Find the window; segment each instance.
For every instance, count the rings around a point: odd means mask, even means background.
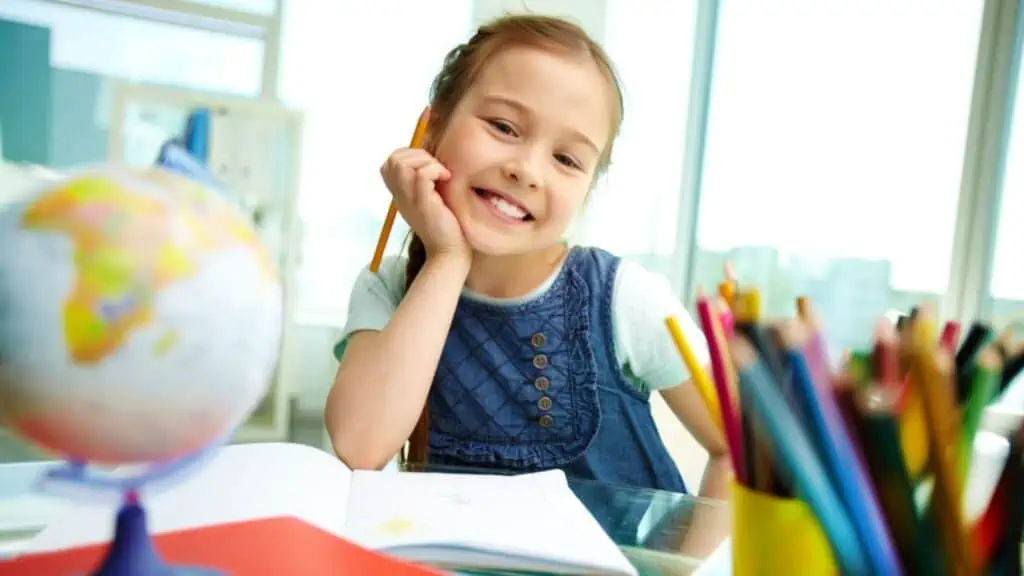
[[[679,202],[696,19],[697,2],[634,3],[623,0],[607,0],[605,10],[603,44],[617,70],[625,93],[625,115],[608,174],[601,180],[589,199],[577,231],[579,242],[603,247],[621,256],[639,261],[653,271],[669,275],[675,252]]]
[[[979,0],[932,2],[892,2],[884,0],[789,0],[783,4],[724,2],[721,7],[697,231],[697,250],[693,284],[714,291],[726,260],[732,262],[741,280],[762,287],[766,314],[792,314],[796,295],[811,296],[829,329],[834,352],[865,345],[874,321],[891,309],[905,310],[925,299],[936,300],[946,290],[983,2]],[[913,217],[912,230],[903,224]]]
[[[305,111],[305,122],[299,208],[303,227],[302,262],[297,281],[296,321],[341,326],[345,320],[349,292],[357,275],[369,262],[391,198],[379,176],[379,167],[393,149],[407,145],[421,110],[427,104],[428,88],[449,50],[468,36],[472,12],[470,0],[435,3],[416,3],[399,0],[368,2],[323,2],[319,0],[289,0],[283,7],[280,97],[286,105]],[[406,230],[398,218],[388,246],[388,254],[400,250]]]
[[[15,159],[64,169],[106,161],[114,81],[143,82],[243,97],[258,95],[262,78],[263,40],[240,37],[33,0],[4,0],[0,5],[0,23],[8,27],[7,37],[0,33],[0,45],[9,39],[13,45],[0,46],[0,52],[9,51],[9,58],[0,62],[0,85],[15,85],[34,98],[10,114],[37,119],[30,128],[18,132],[19,141],[4,142],[9,150],[29,149],[31,153]],[[32,37],[40,41],[19,44],[14,36]]]
[[[273,15],[277,9],[278,0],[187,0],[188,2],[217,8],[236,10],[261,15]]]
[[[197,90],[244,96],[258,95],[262,76],[263,44],[261,40],[246,38],[108,14],[88,9],[63,6],[36,0],[5,0],[0,7],[0,18],[12,20],[49,28],[51,34],[50,63],[56,70],[73,70],[116,79],[164,84]]]
[[[1004,326],[1014,321],[1024,320],[1024,266],[1019,255],[1024,242],[1024,228],[1016,222],[1024,211],[1024,144],[1021,140],[1024,135],[1024,110],[1019,106],[1024,93],[1020,80],[1024,75],[1019,75],[1008,152],[995,234],[994,253],[991,268],[988,309],[991,320],[998,326]]]

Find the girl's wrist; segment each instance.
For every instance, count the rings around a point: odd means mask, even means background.
[[[451,250],[443,250],[429,253],[424,266],[434,268],[446,276],[450,274],[458,278],[463,282],[468,275],[471,264],[471,253]]]

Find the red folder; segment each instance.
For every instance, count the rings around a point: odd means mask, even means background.
[[[207,568],[222,571],[225,576],[285,576],[290,575],[317,576],[337,576],[343,574],[405,576],[436,575],[440,573],[365,549],[296,518],[279,517],[259,520],[231,523],[153,535],[153,543],[163,559],[169,564]],[[22,555],[12,560],[0,561],[0,576],[83,576],[97,569],[110,543],[104,543],[57,551]]]

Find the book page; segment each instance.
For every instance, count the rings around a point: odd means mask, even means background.
[[[394,551],[401,558],[401,548],[449,548],[454,556],[459,549],[488,552],[496,558],[515,557],[546,560],[550,565],[595,566],[631,573],[631,565],[569,488],[564,473],[555,470],[516,476],[463,474],[354,472],[346,535],[353,541],[369,548]],[[457,564],[458,556],[450,559]]]
[[[305,445],[282,443],[254,443],[225,446],[177,482],[152,493],[144,491],[142,497],[151,533],[202,527],[224,523],[292,515],[336,536],[343,536],[352,473],[332,454]],[[109,504],[79,503],[70,499],[67,513],[58,517],[33,540],[26,551],[54,550],[108,541],[113,529],[117,507]]]

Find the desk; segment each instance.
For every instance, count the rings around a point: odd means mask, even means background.
[[[315,524],[323,525],[337,520],[331,512],[331,503],[307,498],[302,492],[330,493],[323,487],[337,477],[340,462],[313,448],[272,444],[229,447],[224,455],[250,464],[245,484],[230,487],[242,502],[256,501],[256,495],[279,494],[283,501],[262,497],[259,510],[246,511],[232,510],[210,511],[218,505],[213,502],[194,514],[224,519],[224,514],[272,516],[280,509],[299,511],[297,515]],[[615,501],[636,505],[641,512],[633,534],[621,530],[608,532],[641,574],[690,574],[702,563],[703,558],[688,557],[672,552],[691,527],[690,519],[695,511],[703,507],[725,507],[724,503],[667,492],[637,489],[584,480],[570,480],[570,486],[584,503]],[[63,516],[78,505],[33,492],[34,482],[53,462],[32,463],[0,465],[0,557],[14,555],[26,549],[35,536],[54,520]],[[89,511],[88,522],[104,532],[114,510],[104,506]],[[170,514],[154,519],[154,525],[161,524],[170,529],[184,522],[183,517]],[[183,486],[178,492],[181,498],[190,502],[209,489]],[[237,463],[224,461],[222,469],[236,469]],[[267,449],[272,456],[260,457]],[[468,472],[450,468],[450,472]]]
[[[679,547],[693,526],[691,519],[699,509],[716,509],[728,515],[726,502],[665,491],[635,488],[570,477],[569,484],[574,493],[595,515],[607,533],[642,575],[691,575],[704,561],[711,551],[698,555],[678,553]],[[597,508],[605,508],[609,502],[614,502],[617,509],[632,508],[638,511],[638,523],[626,523],[626,527],[615,526],[608,522],[602,522]],[[402,470],[414,472],[419,471],[461,473],[500,473],[499,471],[434,465],[407,465]]]

